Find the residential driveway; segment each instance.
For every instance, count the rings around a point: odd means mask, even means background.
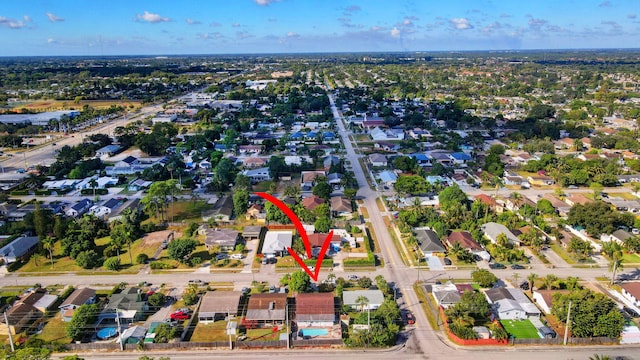
[[[430,271],[443,271],[444,267],[439,257],[435,256],[427,256],[426,258],[429,268]]]
[[[256,255],[257,249],[259,244],[259,240],[255,239],[257,240],[251,240],[246,242],[246,246],[247,254],[246,258],[243,260],[244,264],[243,268],[242,273],[251,273],[252,271],[252,265]]]

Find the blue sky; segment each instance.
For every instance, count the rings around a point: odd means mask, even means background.
[[[638,48],[640,43],[640,3],[636,0],[412,0],[197,0],[0,0],[0,56],[29,55],[122,55],[153,54],[219,54],[242,53],[405,51],[549,49],[582,48]]]

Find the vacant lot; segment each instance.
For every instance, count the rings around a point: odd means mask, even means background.
[[[500,321],[504,328],[508,333],[516,338],[540,338],[537,330],[531,322],[527,319],[528,320],[502,320]]]

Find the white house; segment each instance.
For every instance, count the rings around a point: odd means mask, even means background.
[[[281,256],[289,251],[287,249],[292,246],[292,239],[293,237],[291,231],[268,231],[265,236],[263,243],[262,249],[262,253],[266,257],[270,257]]]
[[[625,283],[621,286],[622,288],[622,295],[636,306],[640,306],[640,282],[628,282],[630,283]]]
[[[494,304],[494,310],[499,319],[504,320],[519,320],[527,318],[526,312],[522,309],[517,301],[510,299],[497,300]]]
[[[343,304],[346,305],[355,310],[375,310],[381,305],[384,300],[384,294],[379,290],[350,290],[352,291],[344,290],[343,293]],[[367,300],[362,304],[358,301],[361,296]]]
[[[368,158],[370,162],[373,167],[383,167],[387,166],[387,157],[383,154],[375,153],[368,155]]]
[[[258,182],[271,180],[270,172],[268,167],[262,167],[262,168],[246,170],[242,173],[250,179],[252,183],[256,183]]]

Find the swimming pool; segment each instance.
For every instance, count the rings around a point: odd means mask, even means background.
[[[328,335],[328,331],[327,329],[317,328],[310,328],[306,329],[299,330],[302,334],[302,336],[324,336]]]
[[[116,335],[117,333],[117,328],[111,327],[107,328],[104,328],[98,331],[97,333],[97,337],[102,340],[110,338]]]

